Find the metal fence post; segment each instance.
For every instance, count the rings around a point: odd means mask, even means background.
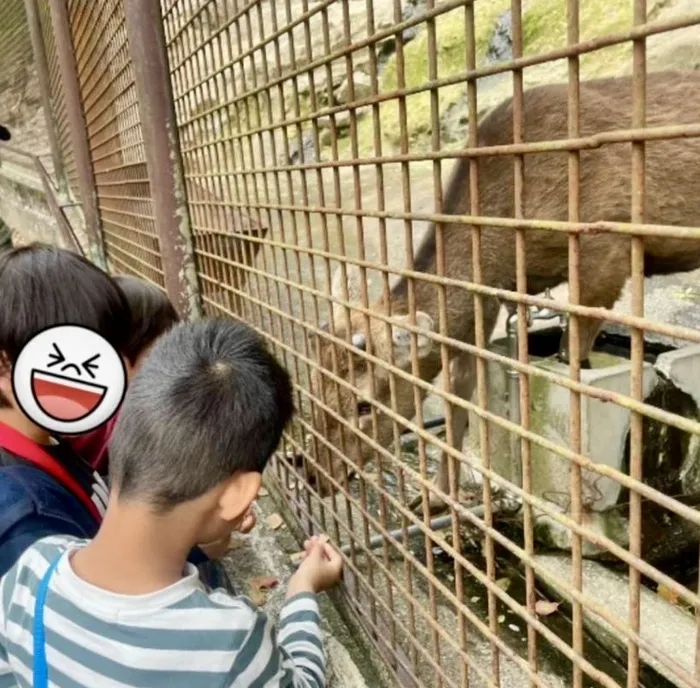
[[[54,121],[48,65],[37,0],[25,0],[25,10],[27,18],[35,64],[46,124],[46,129],[49,140],[54,170],[54,175],[59,191],[64,192],[68,189],[62,156],[56,133],[55,121]]]
[[[155,217],[155,224],[159,238],[166,287],[169,295],[182,317],[193,318],[201,316],[201,304],[183,170],[160,6],[159,2],[143,2],[139,0],[125,0],[124,5],[127,33],[139,105],[142,115],[141,123]]]
[[[107,268],[102,237],[101,224],[94,173],[89,145],[85,116],[82,101],[67,4],[66,0],[51,0],[49,3],[57,55],[66,104],[67,117],[71,142],[74,152],[80,197],[82,203],[88,241],[89,254],[93,261],[103,268]]]

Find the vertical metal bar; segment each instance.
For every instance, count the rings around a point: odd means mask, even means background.
[[[524,128],[525,124],[523,70],[513,70],[513,144],[524,142]],[[515,237],[516,259],[516,288],[519,293],[528,293],[526,231],[518,230]],[[525,218],[525,157],[516,155],[514,159],[514,218]],[[518,360],[526,365],[529,361],[528,340],[528,306],[520,301],[517,305],[517,330]],[[521,485],[527,494],[532,494],[531,444],[525,437],[517,440],[519,452],[513,458],[520,457]],[[519,398],[519,421],[524,430],[530,430],[530,380],[526,372],[518,375]],[[511,5],[513,48],[513,59],[521,58],[523,50],[522,1],[512,0]],[[534,516],[530,504],[523,503],[523,524],[525,552],[531,557],[534,553]],[[526,607],[535,618],[536,595],[534,571],[531,566],[525,565]],[[533,673],[537,674],[537,634],[533,626],[528,623],[528,660]],[[530,679],[530,687],[535,684]]]
[[[124,9],[129,47],[140,110],[144,145],[154,207],[155,225],[159,237],[165,284],[168,294],[182,317],[196,318],[201,316],[200,294],[194,256],[191,229],[169,71],[168,61],[159,3],[136,0],[125,0]]]
[[[646,123],[646,43],[643,37],[634,41],[633,49],[632,104],[632,128],[644,128]],[[631,222],[636,224],[645,222],[645,145],[643,141],[632,142],[631,183]],[[644,241],[642,236],[633,236],[631,242],[631,299],[632,315],[644,317]],[[631,397],[637,401],[643,401],[644,338],[641,330],[633,329],[631,340]],[[630,478],[642,482],[643,436],[643,415],[632,411],[630,431]],[[630,490],[629,520],[630,554],[641,558],[641,539],[642,505],[641,495],[635,490]],[[641,576],[639,570],[631,565],[629,573],[629,625],[636,634],[640,632],[640,598]],[[628,688],[636,688],[639,684],[639,646],[630,639],[628,643]],[[645,24],[647,17],[647,0],[634,0],[634,25]]]
[[[409,152],[407,102],[406,95],[399,95],[397,99],[400,139],[400,153],[405,156]],[[406,84],[404,46],[403,32],[397,32],[396,37],[396,68],[397,90],[402,91]],[[412,208],[411,193],[411,173],[409,163],[404,161],[400,166],[402,197],[402,210],[409,214]],[[414,268],[414,250],[411,220],[406,219],[404,223],[404,259],[406,267],[411,270]],[[415,313],[415,282],[410,276],[407,280],[407,301],[409,313]],[[414,590],[414,570],[408,557],[405,557],[405,570],[408,593],[413,596]],[[420,390],[414,386],[413,397],[419,425],[423,422]],[[409,604],[409,627],[412,637],[417,637],[415,605]],[[399,495],[403,503],[407,502],[406,480],[404,471],[399,471]],[[402,21],[403,13],[401,0],[393,0],[394,20],[397,25]],[[411,668],[417,674],[418,654],[413,644],[410,649]],[[415,347],[415,337],[412,337],[411,350],[411,371],[414,375],[418,372],[417,363],[413,354]],[[403,540],[404,547],[408,550],[407,519],[403,518],[404,535]],[[424,444],[419,439],[419,452],[424,452]],[[427,490],[422,489],[423,500],[428,498]],[[392,308],[388,299],[388,315],[392,315]],[[397,449],[400,453],[400,444],[396,443]]]
[[[102,232],[97,193],[79,81],[67,5],[67,0],[52,0],[49,5],[57,55],[65,99],[67,118],[76,167],[78,187],[84,214],[89,253],[92,260],[102,268],[107,268],[102,237]]]
[[[428,79],[432,82],[438,79],[438,52],[435,19],[428,19],[426,23],[428,59]],[[439,92],[437,88],[430,88],[431,139],[431,150],[440,151],[440,131]],[[445,257],[444,224],[435,223],[436,274],[442,277],[445,273]],[[441,160],[435,159],[432,166],[433,173],[434,213],[442,213],[443,203],[441,168]],[[446,291],[445,286],[440,284],[437,288],[438,302],[438,332],[444,336],[447,330],[447,316]],[[442,343],[440,349],[443,384],[446,391],[451,392],[450,367],[450,350]],[[449,492],[454,499],[457,495],[455,461],[454,457],[448,457],[448,470]],[[454,445],[453,418],[452,405],[448,403],[445,408],[447,442]],[[431,576],[436,572],[432,550],[433,543],[426,535],[426,562]],[[429,597],[433,618],[438,619],[435,586],[429,580]],[[434,653],[437,663],[441,666],[441,651],[438,633],[433,633],[433,643]],[[423,517],[425,525],[430,528],[430,518],[429,501],[423,501]],[[439,688],[443,685],[443,676],[437,673],[435,686]],[[435,7],[435,0],[427,0],[425,8],[429,11]],[[455,510],[451,509],[451,515],[457,524]]]
[[[387,531],[390,513],[386,498],[387,486],[381,468],[378,472],[378,485],[380,520],[383,529]],[[373,104],[372,109],[373,151],[376,157],[382,157],[382,143],[380,109],[378,104]],[[385,579],[388,595],[387,599],[392,616],[390,620],[390,644],[393,651],[397,649],[397,638],[395,618],[394,587],[388,575]],[[383,211],[386,207],[385,200],[384,168],[379,162],[375,167],[375,178],[378,209]],[[369,68],[372,93],[376,95],[379,91],[377,50],[373,43],[369,49]],[[380,257],[379,262],[383,265],[388,265],[387,220],[381,219],[378,228],[380,243]],[[373,0],[366,0],[367,18],[367,37],[373,36],[376,30],[374,18],[375,10]],[[384,301],[389,309],[390,295],[389,274],[382,270],[383,292]],[[389,374],[389,383],[390,403],[393,411],[397,408],[396,402],[395,379]],[[392,422],[395,455],[400,456],[400,443],[399,428],[397,422]],[[390,571],[390,549],[387,542],[383,539],[383,558],[385,570]],[[373,406],[372,413],[372,424],[373,440],[377,440],[377,413]],[[387,341],[391,341],[391,326],[385,322],[384,327],[384,335]],[[395,362],[393,349],[389,348],[388,362],[393,365]],[[372,394],[376,395],[376,386],[373,379],[372,386]]]
[[[694,677],[700,685],[700,606],[696,606],[695,610],[696,628],[695,656],[694,669]],[[700,595],[700,576],[696,588],[696,592]],[[700,573],[700,560],[698,563],[698,570]]]
[[[568,59],[568,137],[577,138],[580,132],[579,77],[579,58],[575,55]],[[568,221],[578,222],[580,211],[580,156],[578,151],[571,151],[568,156]],[[578,234],[571,234],[569,238],[568,254],[569,302],[575,304],[580,304],[580,239]],[[570,314],[568,325],[569,371],[570,378],[576,382],[580,381],[580,335],[579,320],[576,315]],[[581,453],[581,395],[571,390],[569,414],[569,438],[572,451]],[[580,466],[572,462],[570,468],[571,516],[576,523],[582,523],[582,491]],[[575,590],[582,591],[582,538],[572,531],[571,541],[572,584]],[[572,648],[579,656],[583,656],[583,607],[578,601],[572,601]],[[568,0],[567,13],[567,41],[571,45],[579,43],[579,0]],[[573,664],[573,688],[583,688],[583,673],[578,663]]]
[[[25,7],[37,75],[46,125],[46,130],[49,141],[54,171],[54,175],[59,191],[63,192],[67,191],[67,181],[60,148],[56,132],[51,99],[51,90],[47,58],[37,0],[25,0]]]
[[[478,148],[478,124],[477,81],[474,77],[467,79],[468,113],[468,144],[470,148]],[[466,6],[466,40],[467,48],[466,65],[468,73],[476,70],[476,41],[474,4],[470,2]],[[468,228],[471,234],[472,270],[473,281],[478,284],[483,284],[481,257],[482,237],[481,226],[473,225]],[[478,158],[472,157],[469,161],[469,186],[470,214],[475,217],[480,216],[479,171]],[[488,344],[485,332],[483,295],[474,292],[473,296],[474,300],[474,317],[475,345],[481,349],[486,349]],[[488,397],[486,360],[482,357],[476,358],[477,395],[478,406],[483,409],[488,409]],[[490,453],[489,424],[485,418],[479,417],[479,448],[482,465],[487,470],[491,469]],[[484,523],[487,528],[493,528],[493,496],[490,478],[483,477],[482,498],[485,509],[484,516]],[[484,534],[484,554],[486,561],[486,571],[489,581],[496,583],[495,548],[493,538],[488,534]],[[490,587],[487,591],[489,626],[493,638],[497,638],[499,634],[498,609],[496,596]],[[497,645],[491,639],[491,681],[493,686],[500,687],[500,652]]]

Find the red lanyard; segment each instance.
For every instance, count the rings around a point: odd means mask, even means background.
[[[78,498],[98,522],[102,520],[100,512],[88,494],[59,461],[37,444],[10,426],[0,422],[0,447],[24,459],[31,464],[39,468],[54,478]]]

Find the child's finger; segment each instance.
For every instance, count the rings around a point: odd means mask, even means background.
[[[257,520],[255,514],[250,510],[244,517],[239,528],[239,532],[245,534],[251,531],[255,527]]]
[[[324,554],[329,564],[337,574],[341,572],[343,565],[343,559],[341,555],[333,546],[328,543],[324,543],[323,548]]]

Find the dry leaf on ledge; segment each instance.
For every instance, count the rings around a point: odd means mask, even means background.
[[[495,585],[502,589],[504,592],[508,590],[512,581],[508,578],[506,576],[495,581]]]
[[[672,590],[663,584],[659,584],[657,590],[658,596],[673,605],[677,605],[679,602],[679,598],[676,592]]]
[[[282,526],[284,522],[282,518],[279,514],[275,513],[270,515],[266,518],[266,523],[269,528],[273,530],[277,530]]]
[[[546,600],[537,600],[535,607],[535,611],[537,615],[542,616],[546,616],[550,615],[558,610],[559,603]]]
[[[262,606],[266,601],[266,591],[275,587],[279,584],[278,579],[272,576],[265,576],[261,577],[250,579],[248,583],[249,587],[250,595],[251,600],[258,606]]]
[[[261,576],[263,577],[254,578],[250,580],[250,585],[258,589],[271,589],[275,587],[279,584],[279,580],[273,576]]]

